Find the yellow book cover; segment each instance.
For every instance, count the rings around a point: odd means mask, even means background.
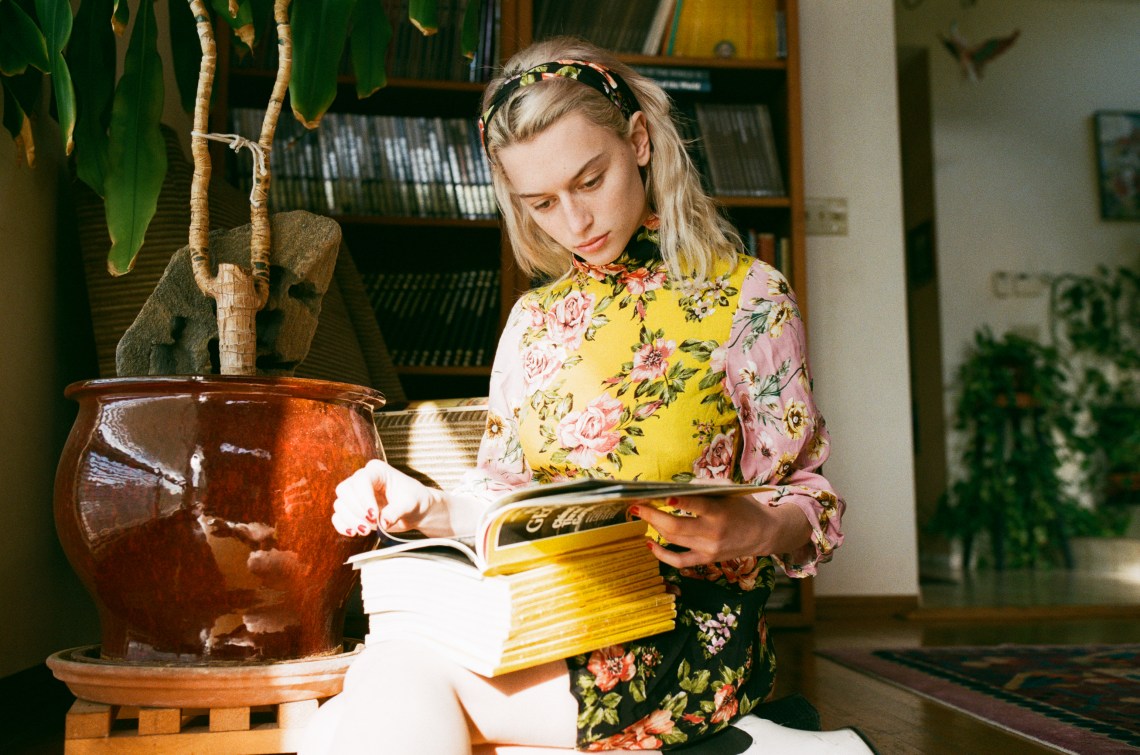
[[[723,57],[749,59],[768,59],[777,57],[777,0],[681,0],[671,54],[676,56],[699,57]]]

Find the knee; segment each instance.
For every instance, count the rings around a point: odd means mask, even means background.
[[[414,695],[417,689],[429,688],[438,693],[441,688],[454,688],[453,664],[439,657],[433,649],[415,642],[379,642],[366,648],[351,665],[345,675],[344,691],[351,694],[388,692],[403,695]]]

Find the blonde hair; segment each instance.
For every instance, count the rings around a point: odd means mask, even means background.
[[[643,174],[649,209],[660,218],[660,249],[671,276],[691,275],[700,280],[706,279],[717,261],[728,261],[743,247],[738,233],[703,189],[700,179],[673,120],[673,103],[661,87],[614,58],[611,53],[575,37],[557,37],[531,45],[510,58],[500,75],[487,85],[480,111],[485,111],[506,79],[545,62],[570,59],[599,63],[623,78],[634,93],[645,116],[652,152]],[[493,186],[518,265],[529,276],[559,277],[571,268],[572,253],[539,228],[511,186],[496,156],[505,147],[534,138],[562,117],[575,112],[624,138],[630,137],[631,124],[607,97],[590,87],[568,79],[554,78],[517,89],[498,109],[485,128],[484,139],[492,170]]]

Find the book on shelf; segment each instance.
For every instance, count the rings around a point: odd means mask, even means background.
[[[499,498],[483,515],[473,532],[460,537],[411,539],[386,533],[380,548],[354,557],[349,562],[360,571],[364,609],[369,618],[368,645],[388,639],[425,639],[455,661],[480,674],[492,676],[666,631],[674,626],[675,608],[654,556],[645,546],[646,524],[628,513],[633,502],[662,506],[671,497],[737,495],[771,489],[763,486],[588,479],[528,487]]]
[[[777,0],[630,0],[617,6],[614,13],[599,13],[596,5],[589,3],[574,3],[561,0],[537,0],[534,4],[534,39],[539,40],[563,34],[578,36],[617,53],[695,57],[725,57],[745,59],[772,59],[786,56],[786,33],[783,13],[779,10]]]
[[[785,188],[768,107],[762,103],[739,104],[729,103],[697,103],[693,109],[704,151],[710,184],[714,193],[725,196],[785,196]]]
[[[494,269],[442,272],[366,272],[362,274],[364,286],[395,365],[399,367],[440,366],[488,366],[492,358],[499,329],[500,271]]]
[[[742,232],[746,250],[750,255],[756,257],[777,269],[790,282],[794,281],[790,238],[767,231],[759,231],[753,228],[748,228]]]
[[[674,0],[630,0],[607,7],[607,12],[600,12],[597,4],[566,2],[562,0],[536,0],[534,7],[533,39],[538,40],[566,34],[582,37],[599,46],[620,53],[658,55],[671,18]]]
[[[778,57],[781,47],[780,39],[783,22],[775,0],[677,0],[673,22],[668,34],[665,55],[690,57],[718,57],[748,59],[772,59]]]
[[[712,91],[711,71],[706,68],[685,68],[661,66],[637,65],[633,67],[636,71],[649,78],[667,91],[692,92],[706,93]]]
[[[291,119],[281,119],[276,149],[271,153],[270,164],[277,190],[270,194],[270,211],[303,209],[322,214],[343,215],[479,219],[497,218],[489,165],[479,144],[475,119],[433,117],[368,115],[332,112],[325,115],[319,128],[309,132]],[[230,114],[234,132],[250,136],[259,133],[264,110],[235,107]],[[244,151],[236,155],[235,172],[237,184],[248,190],[252,183],[252,156]]]

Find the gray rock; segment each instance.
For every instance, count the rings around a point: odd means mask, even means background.
[[[289,375],[306,356],[316,328],[322,299],[329,287],[341,241],[341,229],[334,220],[302,211],[271,215],[270,292],[266,306],[257,314],[257,366],[259,375]],[[201,292],[194,280],[187,246],[174,253],[163,276],[116,348],[116,369],[119,376],[193,374],[217,374],[218,356],[216,309],[215,301]],[[251,226],[246,226],[210,233],[210,254],[215,273],[219,263],[230,262],[249,269]]]

